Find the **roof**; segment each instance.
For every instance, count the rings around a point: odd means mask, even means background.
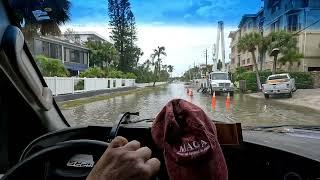
[[[247,19],[252,18],[257,18],[258,14],[246,14],[244,15],[243,15],[239,25],[238,27],[241,28],[241,26],[245,23]]]
[[[83,31],[79,32],[75,32],[72,34],[81,35],[93,35],[105,41],[107,41],[106,38],[101,35],[100,35],[97,33],[93,31]],[[65,35],[64,33],[63,35]]]
[[[89,52],[89,49],[85,47],[78,44],[67,42],[69,41],[65,41],[59,38],[51,36],[38,36],[34,38],[37,39],[43,40],[47,41],[52,42],[59,44],[66,45],[79,48],[84,50],[88,50]]]

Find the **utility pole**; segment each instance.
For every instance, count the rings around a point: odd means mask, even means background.
[[[205,71],[205,75],[207,75],[207,71],[208,61],[207,63],[208,57],[208,50],[206,48],[205,53],[206,64]]]

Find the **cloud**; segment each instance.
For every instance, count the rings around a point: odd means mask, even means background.
[[[205,63],[204,51],[208,48],[209,56],[208,63],[212,63],[212,51],[213,45],[216,41],[216,31],[217,31],[215,26],[203,26],[199,27],[185,26],[180,26],[146,25],[139,25],[139,23],[137,27],[138,31],[138,41],[137,43],[140,48],[142,48],[144,55],[141,59],[141,63],[151,57],[149,56],[157,46],[166,46],[167,55],[164,59],[164,64],[169,64],[175,66],[175,72],[172,74],[176,76],[181,76],[188,67],[195,64]],[[67,25],[61,28],[64,30],[67,28],[72,28],[77,31],[94,31],[109,39],[109,35],[110,31],[105,25],[101,24],[89,24],[81,26],[75,25]],[[226,27],[226,32],[225,36],[226,42],[226,57],[230,57],[228,55],[230,52],[229,45],[230,41],[227,37],[230,30],[235,29],[230,27]]]
[[[154,22],[165,22],[172,25],[177,24],[185,25],[196,24],[204,25],[213,23],[222,20],[224,20],[227,25],[236,25],[240,20],[242,14],[247,13],[253,13],[257,12],[261,4],[261,0],[246,0],[246,3],[242,0],[130,0],[132,9],[136,17],[137,22],[143,24],[148,24]],[[103,22],[107,23],[108,19],[107,10],[107,0],[71,0],[72,6],[71,12],[73,23],[88,21],[91,22]]]

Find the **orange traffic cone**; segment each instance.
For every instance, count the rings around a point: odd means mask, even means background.
[[[216,101],[216,97],[215,92],[214,90],[212,97],[212,103],[215,103]]]
[[[226,101],[226,103],[229,103],[229,105],[231,101],[230,97],[230,93],[228,93]]]
[[[191,88],[189,91],[189,96],[193,96],[193,92]]]
[[[212,101],[212,108],[214,112],[216,109],[216,101]]]

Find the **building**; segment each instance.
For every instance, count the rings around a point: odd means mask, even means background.
[[[105,38],[100,35],[96,33],[91,31],[86,31],[88,32],[74,32],[71,34],[63,34],[63,35],[65,38],[70,40],[78,44],[83,44],[88,41],[108,41]]]
[[[304,58],[300,62],[295,65],[295,70],[302,71],[320,71],[320,22],[316,22],[320,20],[320,0],[264,0],[264,12],[265,16],[264,29],[264,35],[266,35],[272,31],[281,30],[286,30],[293,33],[297,33],[298,47],[300,52],[304,54]],[[272,69],[272,58],[267,55],[266,58],[266,69]]]
[[[73,75],[79,75],[80,71],[85,71],[89,66],[89,49],[86,48],[77,44],[68,42],[69,41],[64,41],[58,38],[52,37],[48,37],[38,36],[40,37],[36,37],[33,39],[32,48],[32,52],[34,56],[41,55],[51,58],[59,59],[70,72]]]
[[[251,53],[247,52],[239,52],[237,46],[239,40],[242,36],[246,34],[254,31],[258,32],[262,32],[262,28],[261,21],[263,21],[263,9],[256,14],[244,14],[238,26],[238,30],[230,32],[229,37],[231,40],[230,49],[231,47],[230,61],[231,59],[230,65],[230,69],[233,73],[237,67],[244,67],[248,70],[253,70],[253,64],[252,57]],[[258,64],[262,64],[259,62],[262,62],[262,58],[257,58],[257,59]],[[258,53],[256,51],[256,57],[258,57]]]
[[[297,34],[298,43],[297,44],[299,50],[305,57],[298,63],[294,64],[294,71],[320,71],[320,0],[264,0],[264,7],[256,14],[243,15],[237,31],[231,32],[229,36],[232,40],[230,47],[231,51],[230,57],[231,63],[234,62],[231,66],[232,70],[240,66],[251,70],[252,62],[251,57],[246,55],[248,53],[239,53],[231,49],[236,47],[237,42],[242,35],[253,30],[260,32],[266,37],[271,31],[285,30]],[[272,69],[273,63],[273,57],[270,57],[268,51],[267,54],[260,55],[260,57],[256,54],[257,59],[260,69],[267,70]],[[283,66],[282,68],[287,68],[287,66]]]

